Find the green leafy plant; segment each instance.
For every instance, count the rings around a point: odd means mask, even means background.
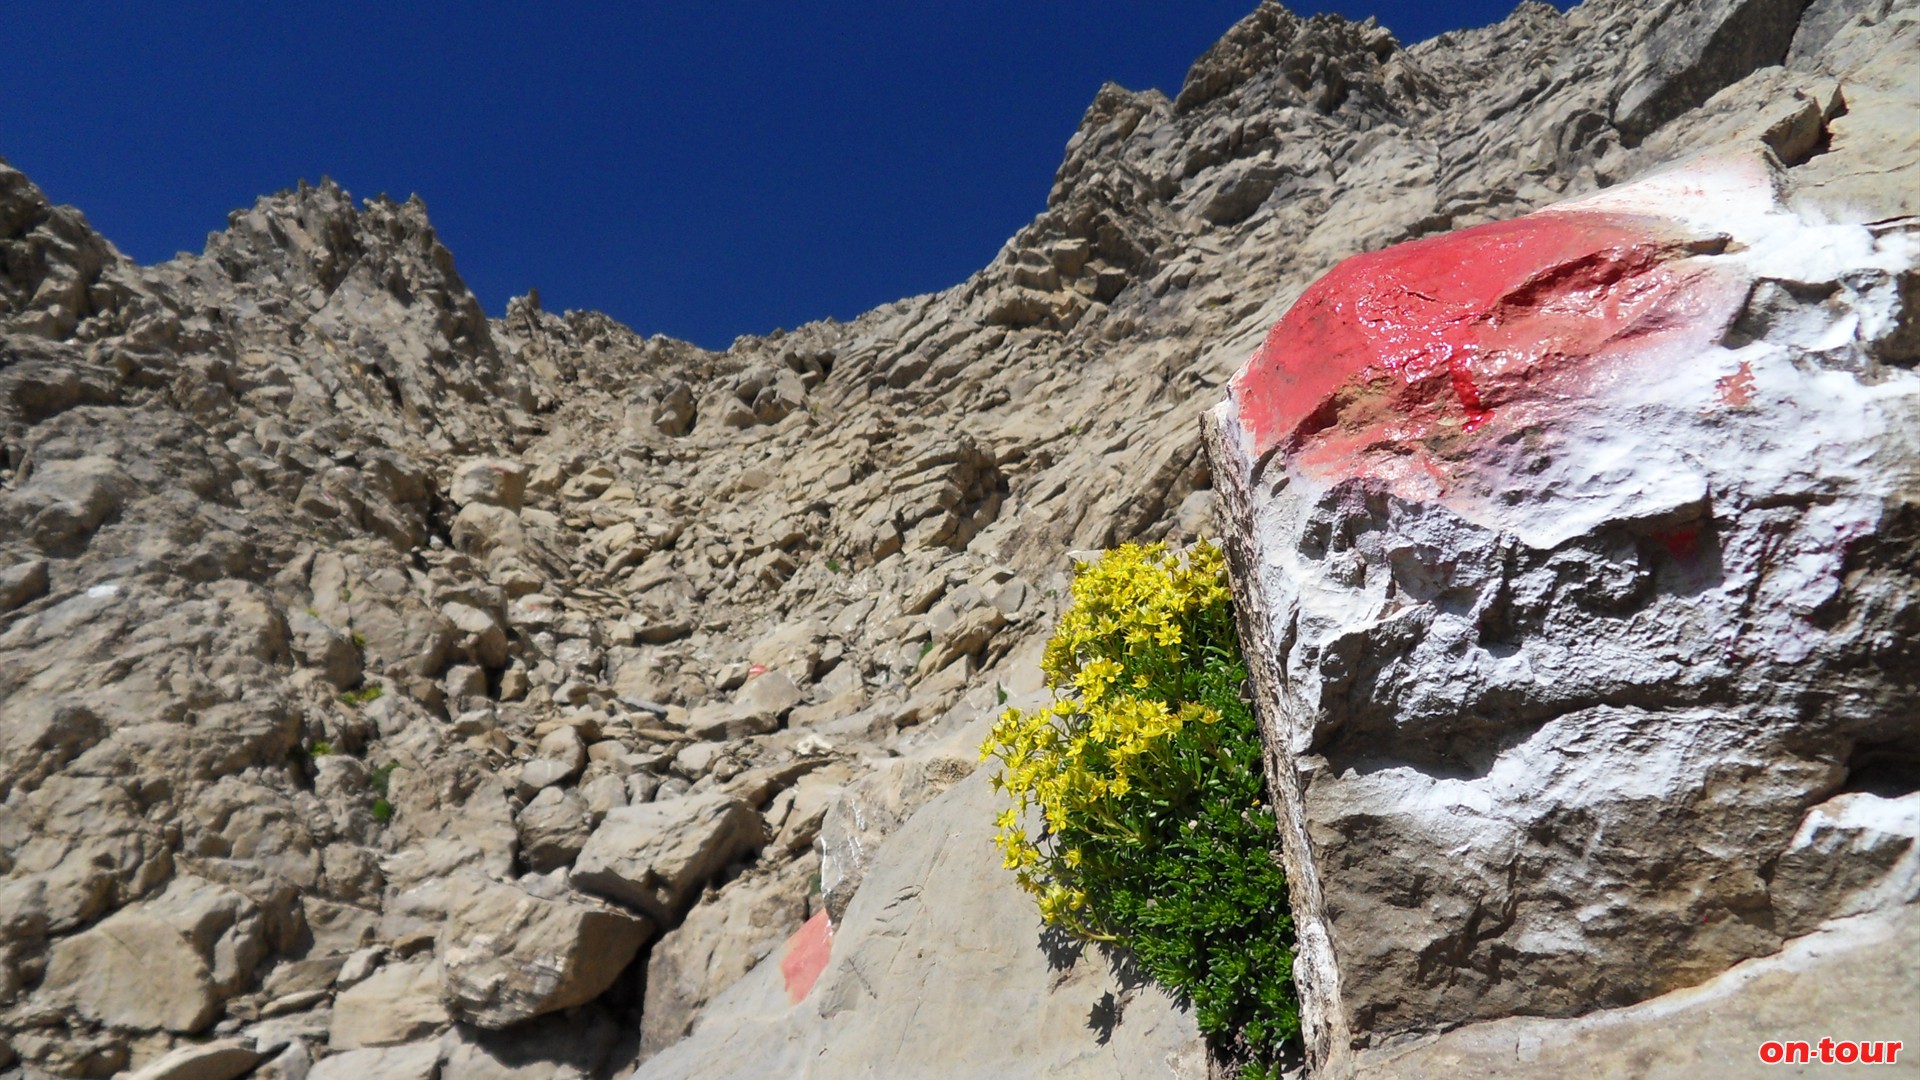
[[[829,571],[837,574],[844,572],[844,567],[837,559],[829,557],[825,561],[825,565]]]
[[[394,771],[404,767],[398,761],[390,761],[386,764],[375,768],[369,774],[369,783],[377,794],[371,805],[371,812],[376,821],[383,823],[390,821],[394,813],[394,809],[388,798],[391,778]]]
[[[364,651],[367,645],[367,640],[364,635],[359,631],[355,630],[350,633],[350,640],[353,646],[358,650]]]
[[[1044,922],[1076,938],[1127,950],[1145,973],[1193,1007],[1200,1030],[1248,1078],[1270,1075],[1286,1043],[1299,1035],[1298,1006],[1291,981],[1294,939],[1284,876],[1275,856],[1277,824],[1264,789],[1261,746],[1253,717],[1240,692],[1247,673],[1239,654],[1222,552],[1208,543],[1177,555],[1159,545],[1126,545],[1079,569],[1068,608],[1041,662],[1056,700],[1042,709],[1005,711],[981,751],[1001,764],[993,782],[1011,801],[997,820],[1005,865],[1036,900]]]
[[[330,741],[323,739],[315,739],[309,749],[309,756],[317,758],[331,755],[334,751]]]
[[[383,697],[384,688],[375,683],[367,683],[358,688],[340,694],[340,702],[352,706],[362,706]]]

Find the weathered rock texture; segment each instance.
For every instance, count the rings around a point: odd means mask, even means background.
[[[649,1054],[725,1065],[713,1046],[753,1015],[792,1043],[939,1048],[941,1060],[997,1062],[1010,1045],[1037,1075],[1090,1062],[1161,1076],[1192,1020],[1133,998],[1104,1048],[1098,961],[1047,971],[1008,876],[975,861],[973,794],[934,801],[969,772],[979,719],[1038,690],[1033,649],[1061,606],[1068,550],[1207,532],[1214,496],[1198,418],[1307,284],[1353,253],[1520,215],[1713,147],[1762,143],[1786,175],[1785,208],[1754,213],[1889,253],[1920,208],[1913,109],[1914,13],[1887,0],[1591,2],[1567,14],[1525,4],[1501,25],[1403,48],[1385,28],[1261,6],[1201,58],[1176,96],[1102,87],[1072,138],[1045,209],[982,271],[949,290],[707,351],[524,298],[486,319],[416,200],[356,202],[329,182],[264,197],[194,254],[142,268],[14,170],[0,165],[0,1076],[107,1076],[126,1069],[224,1068],[258,1054],[257,1077],[611,1076]],[[1567,991],[1478,964],[1530,909],[1500,860],[1532,859],[1601,923],[1638,925],[1605,882],[1701,883],[1701,899],[1648,907],[1670,956],[1641,972],[1591,965],[1621,1001],[1699,979],[1880,897],[1908,863],[1895,797],[1910,762],[1904,735],[1873,720],[1914,664],[1896,583],[1913,575],[1896,478],[1843,451],[1885,446],[1920,343],[1910,317],[1868,325],[1891,295],[1910,308],[1914,278],[1822,256],[1784,277],[1730,245],[1654,251],[1665,268],[1731,260],[1755,283],[1721,341],[1746,359],[1709,417],[1649,400],[1647,445],[1682,430],[1781,455],[1829,405],[1860,407],[1770,486],[1751,478],[1761,463],[1692,446],[1621,466],[1747,487],[1654,486],[1695,540],[1648,548],[1643,518],[1615,509],[1542,549],[1436,500],[1386,495],[1329,527],[1325,598],[1365,599],[1404,572],[1407,635],[1329,663],[1353,753],[1375,738],[1393,763],[1339,788],[1356,853],[1407,845],[1352,871],[1354,911],[1407,913],[1409,933],[1446,925],[1435,960],[1339,1029],[1361,1040],[1484,1015],[1432,982],[1445,969],[1508,1011],[1573,1012]],[[1696,717],[1688,747],[1640,746],[1649,769],[1465,817],[1494,847],[1424,854],[1413,877],[1379,877],[1432,837],[1398,805],[1399,779],[1488,794],[1500,751],[1577,756],[1554,722],[1637,731]],[[1540,844],[1579,832],[1570,815],[1644,780],[1650,816],[1691,776],[1701,847],[1667,864],[1630,859],[1609,834],[1548,859]],[[1543,688],[1510,673],[1577,611],[1635,630],[1566,654],[1595,675]],[[797,1002],[727,988],[773,985],[791,934],[823,910],[842,919],[818,983]],[[936,992],[1044,1002],[965,1030],[909,1002],[943,970],[967,974]],[[1705,642],[1733,603],[1751,642],[1817,641],[1803,674],[1782,679],[1737,641]],[[1382,567],[1356,539],[1406,522],[1460,557],[1444,574],[1415,549]],[[1449,913],[1411,913],[1431,883],[1490,875]],[[887,960],[887,1000],[860,1001],[850,957]],[[1855,530],[1831,590],[1817,542]],[[1728,871],[1761,837],[1780,848],[1772,866]],[[1628,655],[1670,639],[1657,680]],[[1501,613],[1480,636],[1469,591]]]
[[[991,840],[996,799],[982,772],[957,784],[899,830],[887,859],[876,865],[836,928],[826,968],[795,1004],[792,981],[783,963],[763,963],[711,1005],[696,1034],[653,1057],[635,1075],[643,1080],[704,1080],[715,1077],[773,1076],[826,1079],[865,1074],[986,1079],[1047,1077],[1125,1080],[1206,1074],[1206,1054],[1193,1025],[1160,990],[1118,976],[1092,955],[1071,966],[1044,946],[1029,898],[1013,889],[979,887],[1003,872]]]
[[[1920,379],[1912,370],[1920,223],[1902,212],[1920,173],[1918,160],[1832,198],[1825,177],[1871,169],[1872,151],[1850,161],[1851,117],[1873,131],[1876,96],[1920,57],[1920,21],[1906,20],[1890,46],[1863,50],[1834,86],[1781,100],[1777,73],[1732,87],[1712,102],[1746,132],[1679,166],[1573,203],[1348,260],[1306,291],[1236,378],[1209,423],[1215,475],[1233,519],[1230,548],[1283,814],[1312,1059],[1336,1073],[1375,1068],[1352,1050],[1504,1016],[1574,1016],[1694,985],[1836,919],[1920,898],[1912,851],[1920,822],[1920,656],[1912,646],[1920,615]]]

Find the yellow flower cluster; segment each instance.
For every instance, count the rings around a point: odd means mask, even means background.
[[[1169,742],[1186,724],[1218,722],[1218,711],[1194,702],[1171,702],[1157,674],[1183,662],[1177,651],[1197,614],[1230,602],[1223,555],[1217,547],[1204,543],[1177,555],[1161,544],[1124,546],[1081,568],[1072,587],[1073,603],[1046,648],[1041,664],[1056,697],[1050,705],[1029,711],[1007,709],[981,749],[982,761],[997,757],[1002,767],[992,783],[1011,797],[1012,805],[999,816],[996,843],[1023,888],[1038,898],[1042,916],[1050,925],[1067,921],[1086,904],[1086,895],[1070,884],[1084,857],[1080,848],[1059,844],[1059,836],[1124,842],[1135,838],[1114,813],[1113,802],[1142,786],[1150,788],[1173,766]],[[1039,810],[1045,833],[1036,841],[1025,829],[1029,811]]]
[[[1043,657],[1042,666],[1053,686],[1074,678],[1093,658],[1119,659],[1113,648],[1116,641],[1129,651],[1149,642],[1162,646],[1178,646],[1182,641],[1181,623],[1196,612],[1230,600],[1223,554],[1217,546],[1203,542],[1181,557],[1168,553],[1164,544],[1122,546],[1082,569],[1072,584],[1073,605],[1063,618]]]

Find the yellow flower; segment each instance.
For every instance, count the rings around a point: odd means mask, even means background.
[[[992,781],[1011,803],[995,818],[1004,863],[1037,901],[1048,923],[1075,922],[1071,914],[1086,903],[1085,893],[1067,888],[1089,854],[1082,842],[1126,831],[1112,803],[1137,791],[1154,790],[1179,774],[1170,747],[1186,723],[1219,721],[1220,713],[1200,703],[1169,698],[1173,685],[1155,681],[1171,666],[1194,662],[1182,651],[1204,620],[1219,620],[1229,599],[1223,553],[1205,542],[1179,554],[1161,544],[1120,546],[1093,562],[1078,565],[1071,589],[1073,602],[1044,648],[1041,665],[1055,698],[1049,705],[1027,711],[1009,708],[997,720],[980,749],[981,760],[997,759],[1002,767]],[[1038,832],[1029,837],[1027,811],[1037,811]]]

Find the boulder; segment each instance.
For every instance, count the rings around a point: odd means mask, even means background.
[[[515,555],[526,548],[528,541],[526,529],[519,515],[509,508],[482,502],[472,502],[461,508],[452,524],[450,538],[457,549],[485,560]]]
[[[581,795],[551,785],[538,791],[517,816],[516,823],[520,840],[520,858],[533,873],[543,873],[570,864],[578,854],[589,834],[588,810]],[[609,776],[600,778],[611,781],[624,793],[624,784],[616,778]]]
[[[318,669],[327,682],[337,690],[346,690],[358,685],[362,676],[362,659],[360,651],[349,637],[304,611],[296,610],[288,612],[287,622],[292,650],[304,664]]]
[[[577,888],[624,904],[643,912],[660,925],[674,925],[695,893],[727,865],[759,848],[765,840],[760,816],[745,802],[720,794],[691,795],[610,810],[588,840],[574,864],[569,880]]]
[[[626,1032],[608,1016],[607,1011],[591,1007],[562,1014],[550,1014],[499,1032],[463,1025],[448,1032],[441,1040],[441,1080],[591,1080],[620,1074],[609,1067]]]
[[[456,1019],[487,1029],[501,1029],[536,1016],[586,1003],[601,994],[626,967],[653,930],[651,923],[610,906],[576,896],[533,877],[526,887],[470,876],[459,879],[438,953],[446,999]]]
[[[798,683],[810,683],[820,669],[826,626],[820,619],[808,619],[782,625],[757,642],[748,650],[748,662],[768,672],[782,672]]]
[[[24,526],[23,532],[43,551],[57,555],[76,555],[96,530],[116,516],[127,501],[136,495],[136,485],[124,469],[110,457],[91,455],[64,460],[53,460],[37,466],[21,485],[0,499],[0,514]]]
[[[1475,1025],[1365,1054],[1358,1063],[1366,1080],[1430,1080],[1435,1077],[1468,1076],[1490,1080],[1527,1080],[1549,1076],[1576,1076],[1598,1080],[1639,1080],[1644,1077],[1765,1076],[1780,1074],[1782,1066],[1764,1063],[1758,1055],[1768,1044],[1807,1040],[1812,1075],[1821,1067],[1820,1034],[1802,1030],[1816,1016],[1835,1043],[1881,1044],[1869,1053],[1896,1067],[1910,1062],[1914,1050],[1904,1044],[1888,1058],[1892,1044],[1911,1043],[1911,1030],[1900,1010],[1886,1003],[1911,1000],[1920,989],[1920,959],[1909,946],[1920,932],[1920,908],[1906,905],[1865,917],[1840,921],[1793,941],[1778,954],[1744,961],[1705,983],[1630,1006],[1600,1009],[1575,1018],[1516,1017]]]
[[[440,606],[440,613],[461,635],[457,646],[475,663],[487,669],[497,669],[505,666],[508,656],[508,641],[505,630],[498,618],[488,611],[460,601],[451,601]]]
[[[329,1042],[335,1050],[395,1046],[443,1030],[453,1019],[442,997],[443,977],[441,964],[435,959],[390,964],[336,996],[329,1031]]]
[[[467,461],[455,469],[449,495],[455,505],[464,508],[472,503],[499,507],[516,512],[520,509],[527,483],[528,474],[524,465],[518,462],[499,458],[486,458]]]
[[[972,771],[977,759],[963,740],[947,744],[938,744],[915,756],[890,761],[853,784],[816,794],[813,798],[829,800],[823,811],[809,805],[806,812],[820,814],[820,824],[811,827],[821,858],[820,876],[826,910],[838,922],[861,885],[884,840],[932,798]]]
[[[41,559],[32,559],[0,569],[0,613],[10,611],[44,595],[48,591],[49,583],[48,563]]]
[[[1882,340],[1907,319],[1914,247],[1781,204],[1792,181],[1770,158],[1723,154],[1518,219],[1354,257],[1307,290],[1234,379],[1207,427],[1246,646],[1267,739],[1301,946],[1297,968],[1310,1061],[1340,1075],[1355,1048],[1505,1016],[1571,1016],[1702,982],[1872,895],[1897,903],[1911,883],[1888,884],[1913,829],[1884,822],[1905,812],[1862,803],[1858,785],[1920,762],[1920,657],[1905,630],[1920,614],[1912,569],[1920,530],[1920,452],[1903,432],[1920,431],[1920,376],[1884,356]],[[1846,858],[1845,872],[1806,872],[1812,850]]]
[[[261,1062],[263,1056],[244,1040],[226,1039],[207,1043],[183,1045],[129,1074],[124,1080],[234,1080],[248,1073]]]
[[[126,1028],[193,1034],[205,1029],[215,1019],[224,1000],[252,977],[253,967],[265,955],[261,921],[252,902],[234,891],[195,878],[181,877],[156,897],[120,910],[89,929],[54,943],[38,993],[41,1001],[99,1022]]]
[[[699,739],[722,740],[737,739],[777,730],[786,716],[805,698],[792,677],[783,671],[769,671],[748,679],[730,702],[711,702],[698,707],[689,714],[685,722],[687,733]]]
[[[216,1017],[220,1003],[205,960],[180,931],[166,921],[126,909],[91,929],[55,943],[39,993],[43,999],[99,1022],[137,1029],[162,1029],[186,1034],[201,1031]]]

